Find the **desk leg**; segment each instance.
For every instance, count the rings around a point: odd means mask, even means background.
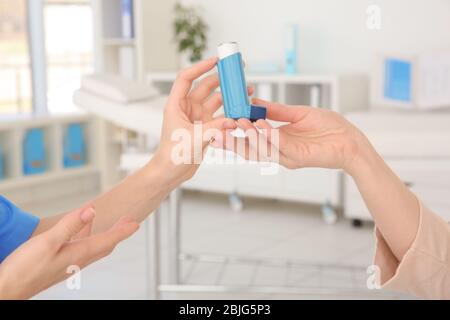
[[[169,260],[170,276],[169,274],[171,284],[180,284],[180,263],[179,259],[180,255],[180,242],[181,238],[180,229],[180,216],[182,192],[181,188],[177,188],[170,193],[169,198],[169,224],[168,222],[169,230]]]
[[[161,209],[159,207],[155,212],[148,217],[145,222],[146,248],[147,248],[146,252],[147,288],[147,297],[152,300],[156,300],[160,298],[159,290],[160,280],[160,248],[159,225],[160,213]]]

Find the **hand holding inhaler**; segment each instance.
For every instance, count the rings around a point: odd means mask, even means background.
[[[373,152],[372,148],[366,137],[354,126],[339,114],[328,110],[304,106],[289,106],[253,98],[253,102],[265,107],[267,111],[267,119],[283,123],[280,127],[273,127],[267,120],[259,120],[252,123],[247,119],[239,119],[236,124],[249,136],[257,136],[257,139],[241,138],[227,134],[224,142],[218,141],[213,146],[233,151],[249,160],[258,161],[268,158],[263,154],[268,150],[275,150],[278,154],[277,158],[281,165],[291,169],[295,169],[307,167],[316,167],[338,169],[344,169],[351,175],[358,167],[357,163],[362,154]],[[273,134],[272,130],[277,130],[279,134]],[[277,141],[272,141],[272,137],[277,137]],[[237,148],[241,145],[245,145],[245,148]],[[262,147],[263,142],[268,145]]]
[[[219,86],[218,76],[214,73],[205,75],[216,66],[218,59],[215,57],[201,61],[193,66],[179,72],[173,86],[165,108],[163,125],[160,145],[153,159],[161,167],[167,168],[165,171],[171,185],[176,185],[189,179],[194,175],[199,166],[206,148],[215,137],[209,134],[216,131],[219,136],[223,130],[233,130],[237,127],[234,120],[224,117],[216,117],[215,113],[222,105],[221,93],[215,91]],[[189,156],[180,163],[174,160],[174,152],[178,149],[189,149]],[[183,142],[181,137],[184,132],[186,137],[185,148],[181,148]],[[198,149],[194,146],[200,134],[200,145]],[[194,84],[197,79],[198,83]]]

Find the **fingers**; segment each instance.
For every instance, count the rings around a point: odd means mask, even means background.
[[[187,96],[191,88],[193,81],[212,69],[216,64],[218,59],[217,57],[213,57],[202,61],[189,68],[182,70],[178,75],[172,87],[170,95],[170,99],[174,99],[177,101]]]
[[[212,129],[222,130],[225,129],[233,129],[237,128],[236,122],[232,119],[219,117],[208,122],[207,122],[203,125],[204,131]]]
[[[222,140],[223,131],[228,130],[232,130],[237,128],[236,122],[232,119],[220,117],[207,122],[203,126],[203,142],[205,147],[209,143],[213,142],[216,140]]]
[[[76,263],[82,268],[110,254],[120,242],[128,238],[139,229],[139,224],[127,217],[122,217],[112,228],[107,231],[70,244],[65,248],[67,256],[72,256],[76,257]]]
[[[192,107],[191,114],[191,119],[195,121],[201,120],[203,115],[203,110],[202,106],[204,101],[210,96],[212,92],[214,92],[219,85],[219,79],[217,74],[213,74],[206,77],[200,81],[199,85],[190,92],[188,98],[190,103]]]
[[[234,136],[227,130],[224,135],[223,141],[218,141],[214,143],[214,146],[220,148],[231,151],[238,155],[247,160],[252,160],[256,161],[258,159],[253,155],[255,155],[251,148],[248,138],[239,138]]]
[[[95,216],[95,211],[91,206],[86,208],[79,209],[65,215],[54,227],[47,232],[47,235],[54,244],[60,246],[69,241],[81,231],[85,227],[92,222]]]
[[[278,162],[279,150],[280,143],[279,138],[280,133],[278,128],[273,128],[268,122],[264,120],[260,120],[254,124],[250,120],[246,119],[239,119],[237,123],[239,128],[243,129],[246,136],[249,144],[252,149],[256,150],[257,154],[257,161],[267,161]]]
[[[297,122],[304,118],[310,110],[310,107],[296,106],[291,106],[275,103],[270,102],[255,98],[251,100],[253,104],[265,107],[267,110],[267,118],[273,120],[277,121],[290,122]]]
[[[279,141],[273,141],[275,136],[273,129],[274,130],[275,130],[266,120],[259,119],[255,124],[255,126],[259,129],[260,129],[261,134],[265,136],[268,140],[269,141],[275,143],[279,145]],[[279,131],[279,129],[275,129],[278,131]]]
[[[207,99],[203,105],[204,107],[204,112],[212,116],[222,105],[222,96],[220,92],[215,92]]]
[[[239,127],[245,131],[256,131],[256,129],[250,120],[245,118],[244,118],[237,120],[238,127]]]
[[[270,156],[268,152],[270,146],[265,138],[260,135],[254,130],[245,132],[246,136],[244,137],[239,137],[233,136],[229,130],[224,130],[221,137],[217,139],[211,143],[212,147],[228,150],[233,152],[246,160],[255,161],[264,161],[269,160]]]
[[[210,96],[212,92],[218,88],[219,84],[219,79],[217,74],[212,74],[202,79],[198,86],[194,89],[193,89],[189,95],[190,100],[194,103],[198,104],[202,104],[204,100],[205,100]]]
[[[265,120],[258,120],[255,124],[256,127],[260,129],[260,134],[264,136],[271,144],[281,152],[281,155],[285,155],[288,151],[290,147],[289,136],[283,131],[282,127],[278,128],[274,128]]]
[[[92,237],[88,240],[88,244],[94,246],[94,250],[91,252],[94,257],[107,255],[115,248],[117,244],[124,240],[128,238],[133,234],[139,229],[139,224],[127,217],[124,217],[117,222],[110,230]]]

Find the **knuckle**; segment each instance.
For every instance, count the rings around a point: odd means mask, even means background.
[[[71,258],[71,265],[83,266],[87,264],[87,263],[90,259],[90,256],[84,252],[75,252]]]
[[[83,251],[83,252],[78,253],[81,255],[79,257],[81,258],[87,256],[87,257],[91,257],[95,255],[95,249],[93,245],[91,244],[90,244],[86,246],[85,247]]]
[[[60,230],[61,234],[63,234],[65,236],[71,236],[73,233],[74,232],[72,227],[70,225],[66,224],[62,224],[61,226],[60,224]]]
[[[214,74],[204,80],[208,87],[213,88],[217,86],[219,81],[218,76]]]
[[[113,246],[110,246],[104,250],[103,250],[101,254],[101,258],[103,258],[109,256],[114,251],[115,247],[115,245],[111,245]]]
[[[177,75],[176,78],[176,80],[185,80],[187,77],[188,69],[185,68],[185,69],[180,70]]]
[[[48,251],[53,250],[56,246],[57,248],[58,243],[55,238],[49,235],[46,235],[48,236],[42,238],[43,240],[41,244],[43,249],[46,251]]]

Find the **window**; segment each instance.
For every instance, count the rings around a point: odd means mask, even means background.
[[[70,112],[77,109],[72,102],[73,91],[80,87],[80,82],[82,75],[93,71],[93,24],[92,10],[89,1],[83,0],[46,0],[44,10],[44,23],[46,50],[47,69],[46,73],[47,83],[47,101],[48,111],[52,113]]]
[[[27,30],[27,13],[26,0],[2,0],[0,3],[0,114],[13,115],[30,113],[32,109],[32,97],[31,82],[30,59]]]
[[[93,71],[93,15],[90,0],[0,0],[0,115],[17,115],[31,113],[57,113],[74,111],[75,107],[72,102],[73,91],[79,87],[81,76]]]

